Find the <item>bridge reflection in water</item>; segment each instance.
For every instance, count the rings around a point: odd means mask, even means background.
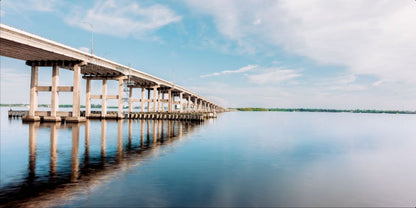
[[[138,165],[149,156],[156,156],[163,153],[163,146],[178,140],[184,135],[189,133],[202,122],[195,122],[171,120],[120,120],[116,121],[106,120],[88,120],[84,123],[27,123],[29,131],[29,153],[27,174],[21,174],[22,178],[1,186],[0,191],[0,205],[13,206],[19,205],[30,206],[56,206],[64,200],[70,200],[72,195],[85,191],[86,187],[94,186],[107,181],[105,177],[110,177],[122,170]],[[46,152],[36,152],[40,149],[45,150],[45,142],[39,142],[38,139],[45,139],[48,129],[50,138],[49,145],[49,154],[42,154]],[[58,147],[59,142],[67,143]],[[123,136],[124,131],[129,132]],[[42,135],[38,134],[41,129]],[[62,201],[57,203],[56,199]]]

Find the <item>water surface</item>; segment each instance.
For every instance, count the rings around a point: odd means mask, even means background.
[[[416,150],[416,117],[411,115],[331,113],[261,112],[230,112],[222,114],[217,118],[200,124],[181,122],[127,121],[93,121],[79,125],[37,125],[22,124],[20,119],[9,119],[2,112],[1,123],[1,181],[0,188],[2,195],[21,193],[15,200],[24,205],[61,206],[111,206],[216,206],[411,206],[416,206]],[[34,142],[30,134],[35,128],[37,136]],[[39,190],[39,194],[25,193],[29,190]]]

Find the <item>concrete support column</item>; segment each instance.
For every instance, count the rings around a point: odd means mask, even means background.
[[[23,121],[40,121],[40,117],[35,115],[37,110],[38,104],[38,94],[37,90],[38,80],[38,66],[36,66],[32,65],[31,70],[31,74],[30,93],[30,102],[29,115],[23,118]]]
[[[81,69],[79,65],[75,65],[73,68],[74,73],[73,84],[73,96],[72,113],[72,117],[69,117],[65,120],[68,122],[85,122],[85,117],[81,117],[80,110],[81,107],[80,102],[80,98],[81,78]]]
[[[120,78],[118,80],[118,113],[117,117],[119,118],[123,118],[123,99],[122,101],[123,93],[123,80],[124,79]]]
[[[172,89],[169,89],[168,92],[168,112],[172,112],[173,110],[173,101],[172,103],[173,98],[172,93]]]
[[[102,82],[102,100],[101,113],[101,117],[105,117],[107,114],[107,81],[105,78]]]
[[[186,107],[187,110],[185,111],[190,112],[190,106],[191,100],[191,96],[188,96],[187,103],[187,109]]]
[[[197,103],[196,111],[199,112],[200,112],[201,108],[200,110],[201,106],[201,100],[198,100]]]
[[[90,116],[91,112],[91,79],[86,79],[86,94],[85,111],[85,116],[88,117]]]
[[[147,112],[150,112],[150,100],[151,92],[150,94],[151,90],[149,87],[147,90]]]
[[[194,106],[193,110],[196,112],[198,112],[198,100],[196,97],[194,101]]]
[[[52,117],[56,117],[56,113],[59,108],[59,94],[58,90],[59,80],[59,67],[57,66],[53,66],[52,73],[52,78],[51,97],[51,115]]]
[[[145,90],[143,86],[141,89],[141,101],[140,99],[141,103],[140,101],[141,105],[141,112],[144,112],[144,90]]]
[[[154,87],[153,88],[153,112],[157,112],[157,86],[156,86]]]
[[[49,122],[57,122],[61,121],[61,118],[57,116],[57,112],[59,108],[59,94],[58,90],[59,80],[59,66],[54,65],[52,71],[52,77],[51,96],[51,111],[50,116],[46,116],[44,117],[44,121]]]
[[[129,109],[128,110],[130,114],[132,111],[132,103],[133,89],[132,87],[129,87]]]
[[[170,103],[166,102],[166,94],[168,93],[164,92],[163,92],[162,96],[162,100],[163,98],[164,100],[162,104],[163,108],[162,106],[163,109],[161,110],[165,111],[166,104],[168,103],[168,104]],[[168,106],[167,110],[169,110],[169,106]]]
[[[162,102],[163,97],[163,93],[160,91],[158,91],[158,99],[157,108],[159,112],[163,111],[163,108],[161,111],[161,104],[163,104],[163,100]]]
[[[73,68],[74,72],[73,85],[73,102],[72,117],[80,117],[80,91],[81,79],[80,81],[81,75],[81,70],[79,65],[75,65]]]
[[[182,113],[183,111],[183,92],[180,92],[179,95],[179,100],[180,98],[179,102],[180,108],[179,107],[179,112]]]

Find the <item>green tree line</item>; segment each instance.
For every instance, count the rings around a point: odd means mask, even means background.
[[[399,114],[416,114],[416,111],[409,111],[389,110],[378,110],[358,109],[350,110],[330,109],[325,109],[305,108],[261,108],[251,107],[248,107],[244,108],[231,108],[231,110],[244,111],[268,111],[289,112],[328,112],[339,113],[343,112],[354,113],[380,113]]]

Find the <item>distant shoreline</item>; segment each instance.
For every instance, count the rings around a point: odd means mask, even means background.
[[[416,111],[412,111],[390,110],[380,110],[358,109],[351,110],[345,109],[325,109],[303,108],[263,108],[248,107],[244,108],[228,108],[229,111],[245,111],[262,112],[266,111],[279,112],[319,112],[342,113],[375,113],[396,114],[416,114]],[[0,107],[29,107],[29,104],[0,104]],[[72,104],[63,104],[58,106],[61,108],[72,108]],[[101,108],[101,105],[91,105],[91,108]],[[38,107],[49,107],[49,105],[45,104],[39,104]],[[119,108],[116,106],[109,106],[106,108],[113,109]],[[81,104],[81,108],[85,108],[85,106]],[[135,109],[141,108],[136,106]],[[126,105],[123,109],[127,109]]]
[[[416,114],[416,111],[410,111],[390,110],[377,110],[359,109],[349,110],[329,109],[320,109],[300,108],[229,108],[229,110],[242,111],[265,111],[286,112],[321,112],[342,113],[376,113],[397,114]]]

